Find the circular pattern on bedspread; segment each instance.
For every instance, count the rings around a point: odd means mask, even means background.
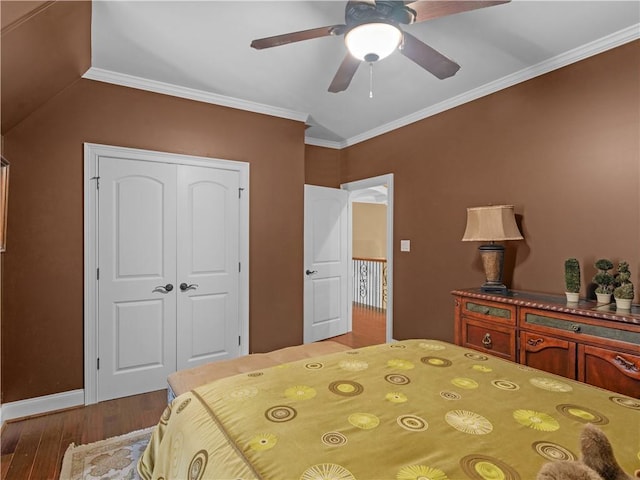
[[[188,406],[192,399],[190,396],[189,398],[185,399],[179,406],[176,411],[176,414],[179,414]]]
[[[457,430],[467,434],[482,435],[490,433],[493,429],[491,422],[484,417],[474,412],[463,410],[454,410],[446,413],[445,416],[445,421],[451,426]]]
[[[534,451],[544,458],[551,461],[560,461],[567,460],[571,461],[578,460],[575,454],[566,448],[558,444],[546,441],[538,441],[531,444]]]
[[[376,415],[368,413],[354,413],[349,416],[348,420],[350,424],[358,428],[365,430],[376,428],[380,423],[380,419]]]
[[[263,451],[268,450],[272,448],[276,445],[278,438],[276,435],[268,433],[264,433],[255,436],[250,440],[249,445],[250,448],[255,451]]]
[[[605,425],[609,423],[609,419],[605,416],[596,411],[586,407],[572,404],[560,404],[555,408],[558,412],[573,420],[576,420],[582,423],[591,423],[597,425]]]
[[[513,418],[520,424],[535,430],[549,432],[558,430],[560,426],[557,420],[551,416],[543,412],[525,409],[520,409],[513,412]]]
[[[470,353],[465,353],[464,356],[471,359],[479,361],[487,361],[488,359],[488,357],[484,355],[468,352]]]
[[[463,457],[460,461],[460,465],[463,470],[470,478],[480,480],[498,479],[503,480],[520,480],[520,476],[514,468],[494,457],[483,455],[474,454]]]
[[[635,399],[627,397],[611,396],[613,397],[609,397],[609,400],[618,405],[623,407],[632,409],[636,410],[640,410],[640,400]]]
[[[348,440],[346,436],[339,432],[328,432],[322,435],[321,439],[324,444],[328,446],[341,446],[346,444]]]
[[[166,425],[168,422],[170,418],[171,414],[171,404],[169,404],[165,409],[162,414],[160,421],[160,423]]]
[[[348,397],[360,395],[364,390],[363,386],[357,382],[348,380],[340,380],[332,382],[328,387],[331,392],[341,396],[345,396]]]
[[[205,471],[208,460],[208,454],[206,450],[200,450],[194,456],[190,463],[188,472],[189,476],[189,480],[198,480],[202,479]]]
[[[415,415],[402,415],[397,417],[397,422],[400,426],[406,430],[415,432],[420,431],[424,431],[428,429],[428,422],[420,417]]]
[[[408,398],[404,393],[400,392],[390,392],[385,395],[385,399],[390,402],[393,403],[404,403],[408,401]]]
[[[416,366],[411,361],[395,358],[397,359],[392,359],[387,362],[387,366],[391,368],[402,370],[410,370],[414,368]]]
[[[448,367],[452,365],[452,363],[450,360],[438,357],[429,356],[425,356],[420,359],[423,364],[436,367]]]
[[[449,391],[441,391],[440,394],[441,397],[446,400],[458,400],[462,398],[463,397],[459,394],[455,392]]]
[[[499,379],[500,380],[494,380],[490,383],[495,387],[502,390],[515,391],[520,389],[519,385],[511,381],[507,380],[503,380]]]
[[[541,389],[554,392],[561,392],[565,393],[573,390],[572,386],[568,384],[552,378],[544,377],[534,377],[529,380],[529,383],[534,386]]]
[[[284,391],[284,395],[288,398],[294,400],[308,400],[314,398],[316,395],[316,390],[312,387],[304,385],[297,385],[288,388]]]
[[[410,465],[402,468],[397,474],[396,479],[399,480],[421,480],[425,479],[432,480],[448,480],[447,475],[442,470],[422,465]]]
[[[254,397],[258,395],[258,389],[252,386],[246,386],[243,388],[231,391],[228,395],[228,397],[236,401],[244,401]]]
[[[355,478],[348,469],[336,464],[317,464],[304,471],[300,477],[300,480],[355,480]]]
[[[410,383],[411,382],[410,378],[404,375],[400,374],[389,374],[384,377],[386,381],[395,385],[405,385]]]
[[[297,415],[297,411],[292,407],[284,405],[280,405],[269,408],[265,413],[265,417],[269,420],[273,422],[280,423],[289,421],[294,419]]]
[[[344,370],[352,372],[356,372],[366,370],[369,366],[367,362],[365,361],[354,359],[348,360],[343,360],[339,362],[338,367]]]
[[[305,364],[305,368],[309,370],[318,370],[324,368],[324,364],[320,362],[313,362]]]
[[[454,385],[460,388],[467,389],[474,389],[478,388],[479,384],[474,380],[470,378],[457,377],[453,379],[452,378],[451,383]]]
[[[471,367],[472,370],[484,373],[488,373],[493,371],[494,370],[490,367],[483,365],[476,364]]]
[[[425,349],[425,350],[436,351],[444,350],[446,348],[444,345],[426,342],[421,342],[420,344],[419,342],[419,347]]]

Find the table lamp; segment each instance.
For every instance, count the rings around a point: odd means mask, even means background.
[[[504,245],[496,244],[495,241],[518,240],[523,239],[515,220],[514,209],[513,205],[497,205],[493,206],[472,207],[467,208],[467,222],[462,241],[477,241],[490,242],[479,247],[480,254],[485,272],[486,281],[481,288],[482,292],[507,293],[507,288],[502,282],[504,263]]]

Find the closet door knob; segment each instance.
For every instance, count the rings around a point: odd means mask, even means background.
[[[154,292],[158,291],[161,293],[168,293],[172,291],[174,287],[173,286],[173,285],[169,283],[163,286],[156,286],[153,291]]]
[[[198,286],[198,284],[189,284],[182,282],[179,286],[180,290],[184,292],[190,289],[196,289]]]

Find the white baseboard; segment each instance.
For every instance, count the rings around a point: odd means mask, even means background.
[[[0,412],[2,422],[14,419],[41,414],[63,409],[84,405],[84,389],[80,389],[23,400],[2,404]]]

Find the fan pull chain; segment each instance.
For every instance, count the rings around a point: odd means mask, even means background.
[[[369,98],[373,98],[373,62],[371,62],[369,63],[370,71],[370,85]]]

